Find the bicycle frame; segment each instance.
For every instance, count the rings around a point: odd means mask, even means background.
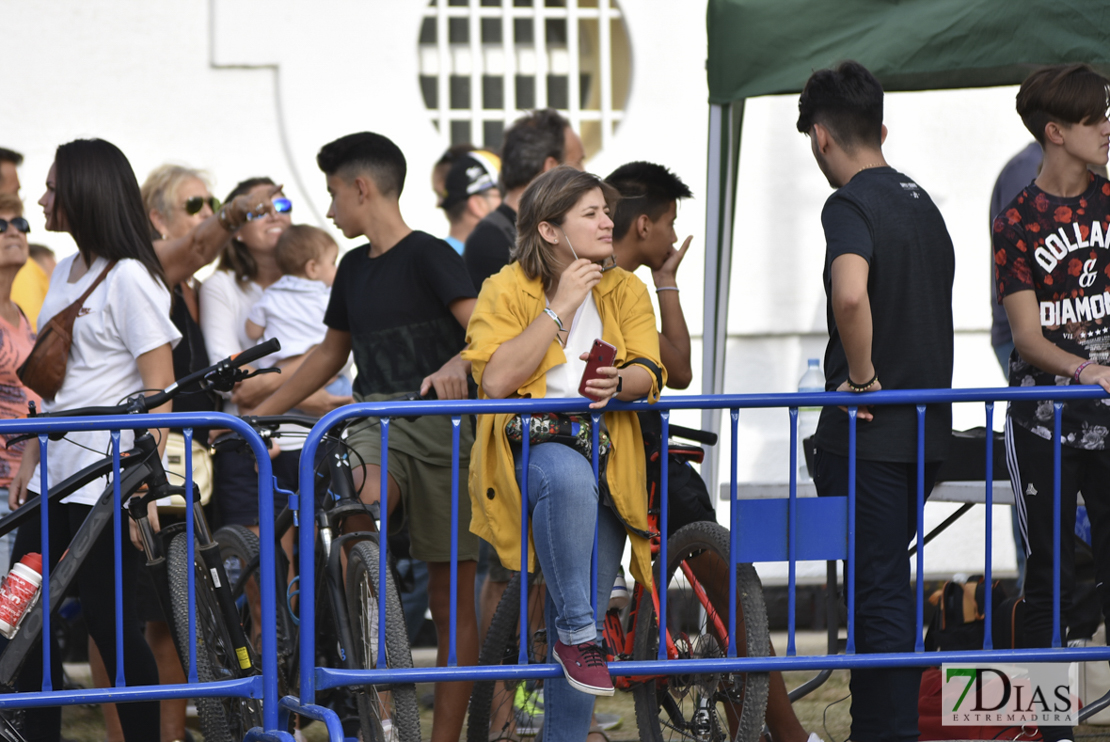
[[[260,514],[262,535],[268,542],[272,537],[273,511],[270,483],[273,472],[264,443],[243,420],[219,413],[157,413],[137,417],[97,412],[84,416],[0,420],[0,435],[34,434],[41,449],[46,449],[48,436],[59,437],[73,431],[111,431],[114,443],[112,456],[66,479],[48,490],[47,502],[71,494],[83,481],[109,475],[117,465],[121,474],[110,484],[122,507],[122,493],[144,477],[137,470],[144,467],[142,459],[118,450],[118,431],[122,429],[184,428],[188,438],[194,426],[229,428],[244,435],[258,460],[260,489]],[[127,686],[122,672],[117,673],[115,687],[69,690],[52,688],[49,673],[44,674],[43,690],[0,694],[0,709],[5,709],[110,702],[151,701],[162,699],[229,696],[263,699],[263,725],[266,730],[276,730],[278,723],[278,693],[276,672],[263,666],[261,674],[199,685],[194,672],[186,683],[173,685]],[[39,512],[44,542],[49,540],[48,511],[41,508],[42,497],[34,497],[14,513],[0,520],[5,533]],[[47,558],[43,563],[43,584],[40,604],[55,608],[63,590],[53,589],[55,571]],[[39,608],[29,615],[15,638],[32,633],[26,621],[34,621],[38,632],[49,634],[50,612]],[[276,650],[276,630],[271,624],[262,626],[262,656],[273,656]],[[104,508],[105,517],[100,534],[110,514],[118,528],[126,514],[113,506]],[[271,611],[275,597],[271,585],[263,585],[261,604]],[[273,570],[273,551],[268,546],[262,550],[261,569]],[[42,642],[43,667],[50,667],[50,642]],[[20,650],[9,645],[4,660],[11,664]],[[46,484],[46,458],[43,454],[40,465],[41,483]],[[193,510],[186,509],[186,530],[193,530]],[[188,446],[186,451],[187,487],[192,485]],[[117,645],[117,666],[122,667],[122,645]],[[117,549],[127,535],[116,533]],[[195,588],[189,584],[190,603]],[[15,671],[10,668],[6,673],[14,679]],[[73,547],[65,562],[76,553]],[[117,591],[117,605],[122,596]]]

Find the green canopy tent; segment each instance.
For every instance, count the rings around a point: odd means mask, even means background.
[[[1102,0],[798,0],[708,0],[708,76],[710,98],[707,200],[706,254],[704,287],[702,391],[706,394],[723,392],[732,242],[741,129],[745,99],[758,96],[799,93],[812,72],[851,58],[867,66],[889,91],[985,87],[1020,83],[1033,68],[1048,64],[1084,61],[1110,70],[1110,3]],[[706,430],[718,430],[720,411],[704,411],[702,423]],[[715,458],[710,450],[707,472],[716,473]]]

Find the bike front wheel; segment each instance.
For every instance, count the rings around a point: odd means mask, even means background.
[[[677,740],[757,742],[762,734],[770,675],[765,672],[684,674],[649,679],[633,689],[641,739],[657,742]],[[725,658],[728,646],[729,532],[717,523],[699,522],[682,527],[668,542],[668,563],[662,577],[656,569],[656,584],[668,588],[668,605],[694,605],[697,618],[694,622],[678,622],[676,612],[668,611],[668,632],[680,658]],[[759,577],[750,563],[736,565],[737,592],[737,614],[735,632],[738,656],[765,657],[770,651],[766,609]],[[658,626],[652,593],[646,590],[642,591],[634,637],[634,658],[640,661],[658,659]]]
[[[469,705],[466,742],[489,742],[493,740],[515,740],[537,734],[542,723],[542,681],[509,680],[479,680],[474,682]],[[518,665],[519,659],[520,573],[513,573],[496,608],[480,652],[479,665]],[[547,654],[546,630],[542,630],[543,619],[544,591],[533,585],[529,596],[529,631],[532,641],[527,653],[528,664],[545,663]]]
[[[400,600],[389,569],[386,574],[385,662],[378,662],[379,609],[378,584],[380,551],[376,543],[367,540],[355,544],[347,558],[346,595],[350,622],[355,645],[352,653],[361,668],[412,668],[412,658]],[[367,685],[354,688],[359,714],[363,742],[420,742],[420,724],[414,683],[395,683]]]
[[[181,533],[174,537],[168,550],[167,563],[173,612],[175,638],[185,673],[189,673],[189,635],[188,572],[193,569],[195,577],[196,668],[198,681],[204,683],[241,678],[239,659],[219,607],[212,578],[199,555],[195,553],[195,564],[189,565],[187,557],[187,534]],[[252,727],[262,727],[263,721],[260,700],[238,697],[196,698],[196,704],[205,742],[239,742]],[[257,668],[258,659],[248,648],[253,664]]]

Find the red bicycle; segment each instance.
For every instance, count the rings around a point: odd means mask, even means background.
[[[729,639],[729,531],[715,522],[694,522],[674,532],[668,541],[668,564],[660,565],[659,507],[660,451],[648,454],[649,530],[657,535],[651,541],[655,585],[649,590],[637,584],[626,609],[609,608],[604,622],[604,645],[610,663],[626,660],[653,660],[658,658],[659,584],[666,584],[668,613],[666,647],[668,660],[726,657]],[[680,673],[656,676],[615,676],[615,687],[634,695],[639,738],[650,741],[677,740],[757,742],[763,730],[769,679],[767,672],[707,673]],[[501,739],[513,740],[536,734],[542,709],[542,681],[505,680],[476,682],[470,700],[467,742],[485,742]],[[738,655],[768,657],[771,648],[761,582],[751,564],[737,564],[737,617],[734,632]],[[519,651],[520,573],[514,573],[496,610],[481,651],[479,664],[518,665]],[[529,622],[532,641],[527,653],[529,663],[548,663],[546,630],[543,626],[543,586],[529,575]],[[670,443],[670,466],[700,463],[704,454],[701,447]],[[715,435],[670,425],[671,435],[712,445],[717,441]]]

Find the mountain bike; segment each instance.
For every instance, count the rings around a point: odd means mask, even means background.
[[[726,657],[731,632],[740,655],[761,657],[770,655],[768,625],[761,584],[752,564],[736,565],[737,618],[733,632],[729,631],[729,531],[714,522],[695,522],[681,528],[668,539],[667,565],[660,564],[660,471],[657,452],[649,455],[649,524],[654,582],[650,590],[636,584],[627,610],[613,608],[606,611],[603,636],[608,661],[658,659],[659,584],[668,586],[667,659]],[[677,673],[671,676],[615,676],[615,688],[633,693],[640,739],[656,742],[664,739],[757,742],[762,732],[770,677],[767,672]],[[513,739],[535,732],[539,724],[532,716],[539,711],[542,683],[509,680],[475,682],[470,702],[467,735],[468,742]],[[495,612],[481,651],[479,665],[518,665],[521,573],[514,574]],[[548,630],[542,628],[528,633],[531,639],[525,653],[529,664],[547,663]],[[529,575],[529,628],[542,624],[544,599]],[[673,462],[700,462],[704,453],[699,447],[672,443],[669,447]],[[671,435],[713,445],[717,436],[670,424]]]
[[[160,603],[175,638],[185,672],[189,673],[188,541],[184,523],[175,524],[156,534],[147,514],[147,504],[170,496],[186,496],[185,487],[169,483],[158,452],[158,442],[148,429],[134,429],[134,447],[119,454],[121,502],[126,513],[138,526]],[[219,552],[199,503],[199,492],[190,493],[194,518],[196,660],[198,681],[207,682],[245,677],[260,673],[257,653],[244,636]],[[117,406],[86,407],[32,415],[36,419],[86,416],[140,414],[163,405],[184,391],[230,391],[237,382],[268,370],[246,372],[241,367],[280,348],[277,341],[270,341],[185,377],[164,390],[147,396],[139,393]],[[94,543],[114,521],[114,486],[110,481],[49,576],[49,609],[53,614],[60,606]],[[195,699],[206,742],[240,741],[251,727],[263,725],[259,700],[230,697]],[[23,663],[41,636],[43,621],[41,600],[32,608],[0,657],[0,686],[13,689]],[[50,488],[46,500],[53,506],[88,483],[113,475],[113,455],[87,467]],[[43,497],[37,495],[0,521],[0,537],[37,515]],[[9,443],[37,438],[37,433],[13,437]],[[50,433],[51,439],[60,440],[66,433]]]
[[[381,666],[378,656],[378,586],[380,543],[376,524],[379,512],[378,504],[366,505],[360,501],[352,480],[352,454],[336,429],[329,433],[316,466],[316,491],[307,495],[315,497],[315,574],[317,618],[317,666],[369,669]],[[318,692],[318,703],[334,707],[348,736],[361,735],[363,742],[420,742],[419,714],[414,683],[366,685]],[[295,684],[299,678],[298,576],[291,576],[289,556],[280,546],[282,537],[297,525],[297,499],[295,495],[278,515],[275,523],[278,607],[277,612],[279,678],[296,694]],[[245,526],[226,526],[215,533],[226,571],[232,576],[232,591],[239,603],[241,622],[252,635],[258,620],[254,596],[259,592],[258,537]],[[391,568],[386,574],[386,635],[384,665],[393,668],[412,667],[412,659],[399,596]],[[288,435],[277,426],[299,425],[310,429],[315,419],[292,416],[277,416],[264,418],[245,418],[265,437]]]

